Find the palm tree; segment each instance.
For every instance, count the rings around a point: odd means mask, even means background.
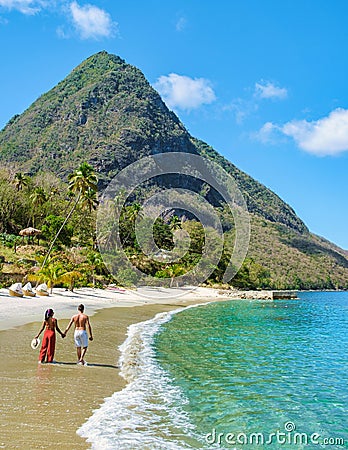
[[[80,279],[82,276],[83,275],[79,272],[75,270],[71,271],[70,271],[63,274],[59,277],[59,282],[61,282],[69,285],[69,289],[72,293],[73,291],[76,280]]]
[[[87,258],[88,266],[88,267],[91,272],[92,278],[93,287],[95,287],[95,273],[97,269],[100,269],[104,267],[104,263],[100,253],[94,252],[90,252]]]
[[[182,229],[182,222],[180,218],[178,216],[174,215],[171,218],[169,225],[171,230],[174,231],[181,229]]]
[[[121,221],[120,236],[122,239],[123,245],[127,246],[127,244],[131,246],[134,242],[132,236],[134,233],[136,220],[143,218],[143,214],[141,205],[136,202],[131,205],[126,207],[123,214],[121,214]]]
[[[89,189],[97,191],[97,184],[98,180],[96,175],[92,166],[85,162],[83,162],[78,169],[73,172],[73,173],[69,175],[69,188],[72,192],[77,193],[81,196],[83,194]]]
[[[29,177],[21,172],[17,172],[14,177],[14,178],[13,182],[17,190],[17,191],[22,190],[23,186],[28,186],[29,182]]]
[[[42,267],[36,274],[31,274],[27,275],[28,281],[35,281],[38,283],[42,283],[42,282],[46,283],[52,294],[54,285],[63,281],[61,276],[65,275],[64,270],[60,264],[49,263],[46,267]]]
[[[30,199],[31,199],[33,204],[35,207],[42,206],[48,199],[48,197],[46,191],[45,192],[44,188],[37,186],[32,193],[31,195],[30,193]]]
[[[90,214],[92,210],[96,210],[98,205],[99,205],[99,202],[97,198],[97,191],[91,188],[87,188],[89,189],[83,194],[82,199],[82,207],[87,208]]]
[[[184,275],[186,271],[184,267],[183,267],[179,264],[173,264],[167,268],[167,273],[170,278],[171,278],[170,287],[172,287],[174,283],[175,278],[180,276]]]
[[[69,175],[69,188],[70,192],[75,194],[75,200],[63,223],[52,241],[49,248],[44,260],[42,264],[42,268],[44,267],[48,258],[59,235],[61,231],[75,210],[81,198],[87,191],[91,190],[97,193],[97,184],[98,180],[96,175],[92,166],[85,162],[83,162],[79,167],[79,168]]]
[[[119,227],[114,228],[118,221],[117,219],[120,218],[125,201],[127,197],[126,191],[124,189],[120,189],[115,197],[113,201],[104,202],[102,210],[104,217],[103,223],[106,225],[104,229],[98,228],[97,244],[102,243],[105,249],[109,249],[115,245],[115,230],[119,228]]]
[[[30,196],[30,198],[33,204],[34,208],[33,212],[32,223],[32,224],[34,228],[34,223],[35,211],[38,207],[42,206],[48,199],[48,196],[44,188],[37,186]]]
[[[168,277],[171,279],[170,283],[170,287],[172,287],[174,283],[175,278],[181,276],[185,274],[187,270],[181,265],[179,264],[173,264],[171,265],[170,265],[158,272],[156,273],[161,277]]]

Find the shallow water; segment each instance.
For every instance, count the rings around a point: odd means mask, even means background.
[[[348,389],[347,385],[348,371],[348,293],[301,293],[299,300],[267,302],[259,301],[240,301],[220,302],[157,315],[154,319],[130,326],[127,340],[122,347],[122,373],[128,383],[126,388],[110,397],[79,430],[79,434],[87,438],[95,449],[143,449],[226,448],[246,449],[259,448],[290,449],[313,448],[348,448]]]
[[[156,338],[158,361],[181,389],[188,401],[185,408],[196,431],[206,443],[219,442],[221,446],[241,448],[248,442],[252,433],[258,433],[259,443],[270,441],[265,447],[282,448],[301,448],[306,441],[313,449],[325,443],[324,439],[342,438],[348,446],[348,429],[347,425],[348,409],[348,293],[300,293],[300,300],[265,302],[238,302],[216,303],[182,312],[165,324]],[[314,433],[320,434],[311,441],[310,437]],[[295,437],[295,432],[307,434]],[[278,432],[279,438],[270,435]]]

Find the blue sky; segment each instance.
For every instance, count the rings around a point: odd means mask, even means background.
[[[43,93],[49,90],[87,57],[102,50],[115,54],[141,69],[151,84],[159,91],[169,107],[174,110],[192,135],[205,141],[243,170],[271,189],[292,206],[311,231],[327,238],[348,250],[348,211],[347,204],[348,182],[348,60],[346,56],[348,45],[348,2],[344,0],[267,0],[219,0],[215,1],[189,0],[164,1],[160,0],[92,1],[0,0],[0,39],[1,45],[0,96],[0,128],[14,115],[22,112]]]

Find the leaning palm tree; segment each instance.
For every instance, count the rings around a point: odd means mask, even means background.
[[[87,191],[91,190],[97,193],[97,184],[98,180],[93,168],[88,163],[84,162],[79,167],[79,168],[69,175],[69,191],[75,194],[75,200],[72,206],[60,228],[51,243],[47,253],[42,264],[41,268],[44,267],[58,237],[65,225],[68,221],[75,210],[81,198]]]

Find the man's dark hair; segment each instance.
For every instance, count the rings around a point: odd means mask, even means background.
[[[78,306],[78,311],[83,312],[84,310],[84,306],[85,305],[81,304]]]

